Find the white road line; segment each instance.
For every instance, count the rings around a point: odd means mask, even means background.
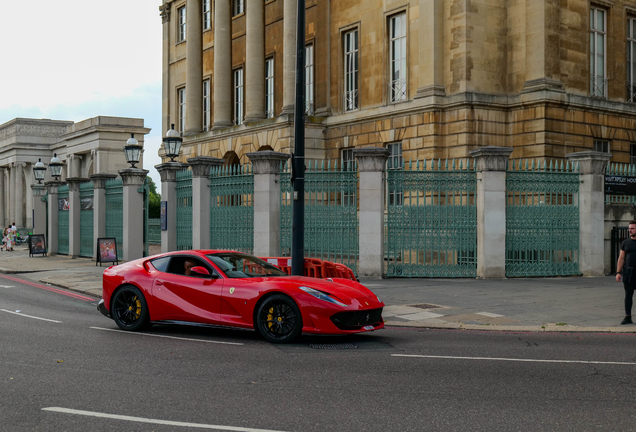
[[[426,358],[439,359],[473,360],[507,361],[516,362],[526,362],[549,363],[567,363],[590,364],[620,365],[636,365],[634,362],[611,362],[595,361],[573,360],[560,360],[538,359],[501,358],[477,357],[442,356],[426,355],[393,354],[390,356],[397,357]]]
[[[115,332],[119,332],[132,335],[148,336],[173,339],[191,341],[209,343],[223,344],[232,345],[241,345],[239,346],[245,345],[242,343],[236,343],[230,342],[216,341],[197,339],[177,337],[162,335],[153,334],[145,333],[132,332],[121,330],[104,328],[96,327],[90,327],[88,328],[99,330]]]
[[[147,418],[127,416],[96,412],[70,409],[57,407],[49,407],[47,408],[42,408],[43,411],[55,412],[69,414],[111,419],[135,422],[151,424],[167,425],[171,426],[186,427],[220,430],[227,431],[250,432],[284,432],[272,430],[239,427],[218,425],[192,423],[160,420]]]
[[[21,313],[16,312],[3,309],[0,309],[0,311],[1,311],[5,312],[24,317],[45,321],[57,323],[61,323],[61,321],[54,320],[38,317],[28,315]]]

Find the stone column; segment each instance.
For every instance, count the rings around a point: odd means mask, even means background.
[[[291,156],[290,154],[272,151],[261,151],[246,154],[253,164],[254,182],[254,255],[265,257],[275,257],[280,255],[280,197],[281,191],[279,177],[280,165],[288,160]]]
[[[16,197],[16,170],[15,163],[11,163],[9,170],[9,184],[8,197],[9,201],[8,206],[9,209],[7,225],[11,224],[12,222],[16,222],[15,219]]]
[[[431,96],[445,96],[444,75],[444,25],[445,21],[444,12],[444,0],[420,0],[419,31],[419,86],[415,98]]]
[[[477,207],[477,276],[481,278],[506,278],[506,171],[512,148],[504,147],[486,146],[474,150],[469,153],[476,161],[477,179],[477,195],[475,199]]]
[[[67,182],[69,186],[69,256],[72,258],[77,258],[80,253],[80,213],[81,209],[80,196],[80,184],[87,179],[84,179],[76,177],[67,178]]]
[[[23,168],[27,165],[22,162],[16,162],[15,165],[15,194],[14,221],[17,228],[25,228],[24,213],[24,187]]]
[[[160,175],[162,184],[161,190],[162,192],[162,201],[167,201],[167,230],[161,230],[161,253],[177,250],[176,237],[176,177],[177,171],[182,170],[189,165],[178,162],[167,162],[155,166]]]
[[[192,224],[192,233],[193,237],[192,241],[193,249],[210,249],[210,198],[209,179],[210,169],[214,166],[219,166],[223,164],[223,159],[215,158],[207,156],[198,156],[198,157],[186,159],[192,170],[192,213],[193,217]]]
[[[123,261],[130,261],[144,257],[144,242],[143,236],[144,228],[143,187],[144,181],[149,171],[136,168],[130,168],[118,171],[123,181]]]
[[[283,103],[282,114],[294,115],[295,97],[295,74],[296,64],[297,4],[297,0],[284,0],[283,39]]]
[[[25,191],[26,195],[25,200],[25,228],[28,228],[30,232],[33,228],[33,193],[32,186],[34,181],[33,172],[32,168],[34,164],[32,162],[27,164],[31,167],[26,170],[26,172],[31,174],[25,174],[24,178],[25,182]]]
[[[49,182],[44,183],[48,189],[48,225],[47,252],[51,255],[57,254],[58,250],[58,187],[64,185],[64,182],[54,181]]]
[[[98,173],[90,176],[90,179],[93,183],[94,190],[93,203],[93,248],[93,258],[97,258],[97,239],[105,237],[106,225],[106,202],[105,187],[106,181],[118,177],[114,174]]]
[[[265,118],[265,47],[264,0],[246,0],[246,80],[245,84],[246,106],[246,111],[245,122],[257,121]]]
[[[163,38],[162,45],[162,66],[163,70],[162,79],[162,130],[164,134],[169,129],[170,97],[171,90],[170,89],[169,71],[170,59],[170,31],[171,27],[170,22],[172,3],[168,2],[167,4],[165,0],[163,5],[159,6],[160,14],[162,21],[162,34]],[[100,171],[94,170],[94,174]]]
[[[186,86],[185,90],[186,96],[186,109],[185,128],[184,135],[190,135],[201,133],[203,129],[202,122],[203,122],[202,113],[203,108],[202,79],[202,7],[201,0],[187,0],[186,11]]]
[[[214,8],[214,81],[213,85],[214,97],[213,102],[214,128],[225,127],[233,125],[232,114],[232,58],[231,35],[231,0],[216,0]]]
[[[579,164],[580,182],[578,198],[579,214],[579,270],[583,276],[604,276],[604,178],[606,167],[612,155],[608,153],[589,151],[567,154],[568,161]]]
[[[384,148],[371,147],[367,148],[357,148],[353,150],[353,154],[357,158],[360,175],[359,185],[359,261],[358,272],[359,276],[372,277],[381,277],[384,271],[384,203],[385,198],[383,174],[390,151]]]
[[[6,226],[5,217],[6,204],[5,199],[5,178],[6,172],[5,168],[0,168],[0,226],[3,230]]]
[[[45,185],[41,184],[32,184],[31,187],[32,191],[33,203],[33,212],[34,216],[33,223],[33,234],[46,234],[47,230],[46,223],[46,203],[42,199],[46,194],[47,189]]]

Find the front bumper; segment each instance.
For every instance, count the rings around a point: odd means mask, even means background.
[[[112,317],[109,311],[106,309],[104,299],[100,299],[100,300],[97,306],[97,310],[105,316],[112,319]]]

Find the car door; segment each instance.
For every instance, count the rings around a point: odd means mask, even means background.
[[[219,274],[202,260],[196,257],[179,255],[172,257],[170,263],[165,272],[159,272],[153,283],[153,296],[155,300],[155,310],[152,320],[170,320],[212,324],[220,324],[222,291],[224,280],[217,275]],[[204,277],[182,274],[184,260],[194,260],[196,264],[208,268],[212,276]]]

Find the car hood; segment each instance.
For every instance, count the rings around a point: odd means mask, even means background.
[[[337,278],[324,279],[298,276],[289,276],[287,277],[263,278],[263,280],[279,283],[284,279],[290,288],[294,287],[296,288],[303,286],[315,289],[337,297],[342,300],[349,299],[370,298],[377,301],[377,296],[370,290],[358,282],[347,279]]]

